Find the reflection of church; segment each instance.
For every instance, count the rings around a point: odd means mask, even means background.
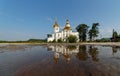
[[[49,49],[52,49],[50,50],[54,52],[54,58],[55,62],[59,62],[58,61],[60,57],[60,54],[62,54],[62,55],[66,60],[67,63],[69,63],[70,59],[72,54],[75,53],[75,54],[79,52],[79,46],[75,46],[71,45],[67,46],[69,45],[63,46],[64,45],[59,46],[55,45],[57,46],[49,46]]]

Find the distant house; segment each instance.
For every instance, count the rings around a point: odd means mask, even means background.
[[[66,42],[68,37],[71,35],[72,35],[76,36],[78,41],[77,42],[79,41],[79,33],[77,32],[73,32],[71,28],[70,24],[68,20],[66,20],[66,24],[64,28],[60,31],[59,28],[59,26],[56,20],[55,23],[53,27],[54,29],[54,33],[52,34],[48,34],[47,37],[47,42],[56,41],[58,41],[58,39],[62,39],[61,40]]]

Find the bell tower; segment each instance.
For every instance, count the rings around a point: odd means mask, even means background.
[[[55,21],[55,23],[53,27],[54,29],[54,33],[59,32],[59,26],[57,21]]]

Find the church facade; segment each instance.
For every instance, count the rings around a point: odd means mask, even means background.
[[[60,31],[60,28],[57,21],[55,21],[55,23],[53,27],[54,29],[54,33],[52,34],[48,34],[47,37],[47,42],[50,42],[55,40],[56,42],[58,39],[62,39],[62,41],[66,42],[68,37],[71,35],[73,35],[77,37],[77,43],[79,40],[79,33],[77,32],[73,32],[68,19],[67,21],[66,19],[66,24],[64,28]]]

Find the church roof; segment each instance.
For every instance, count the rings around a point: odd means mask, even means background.
[[[65,26],[63,30],[71,30],[71,27],[67,27]]]
[[[54,27],[59,27],[58,22],[56,20],[55,23],[53,27],[56,28]]]
[[[70,23],[69,25],[69,20],[66,20],[66,24],[63,30],[71,30]]]

